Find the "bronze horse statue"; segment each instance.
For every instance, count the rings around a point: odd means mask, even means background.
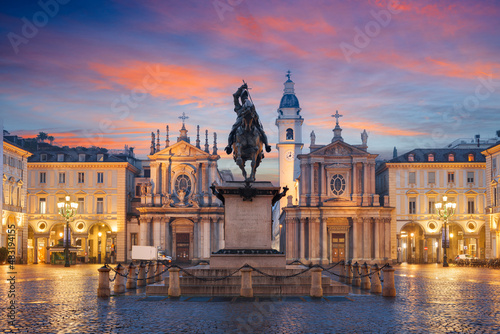
[[[248,108],[243,111],[241,121],[242,119],[241,125],[236,129],[235,136],[235,141],[233,144],[233,158],[242,171],[243,176],[247,182],[251,182],[255,181],[255,176],[256,170],[263,158],[263,142],[261,138],[261,134],[255,123],[257,120],[256,113],[254,108]],[[251,162],[251,172],[249,177],[247,177],[247,173],[245,169],[245,164],[249,159]]]

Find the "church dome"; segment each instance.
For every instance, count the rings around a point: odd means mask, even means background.
[[[281,100],[279,108],[299,108],[299,102],[295,94],[284,94]]]

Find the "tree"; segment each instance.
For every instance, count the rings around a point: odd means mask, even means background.
[[[48,137],[47,133],[41,132],[40,131],[36,138],[38,142],[44,142]]]
[[[53,143],[54,139],[55,138],[51,135],[47,137],[47,140],[49,140],[51,146]]]

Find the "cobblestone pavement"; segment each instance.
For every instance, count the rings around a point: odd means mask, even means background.
[[[7,266],[0,266],[0,304],[2,308],[0,323],[0,332],[61,333],[136,333],[176,332],[191,333],[255,332],[266,333],[500,333],[500,270],[457,267],[442,268],[437,265],[415,265],[397,266],[395,279],[398,296],[392,299],[356,290],[347,297],[330,297],[319,300],[303,297],[286,298],[282,300],[262,299],[247,301],[231,298],[194,298],[183,297],[179,300],[170,300],[164,297],[146,297],[143,289],[105,300],[97,300],[97,265],[79,265],[67,267],[37,264],[39,265],[16,265],[15,299],[16,315],[15,326],[8,325],[9,301],[8,292],[10,286]]]

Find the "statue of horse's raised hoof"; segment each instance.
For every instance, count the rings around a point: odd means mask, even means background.
[[[227,145],[229,146],[226,146],[224,150],[225,150],[225,151],[228,155],[232,153],[232,149],[231,146]]]
[[[271,152],[271,146],[270,145],[266,145],[265,148],[265,149],[267,153]]]

